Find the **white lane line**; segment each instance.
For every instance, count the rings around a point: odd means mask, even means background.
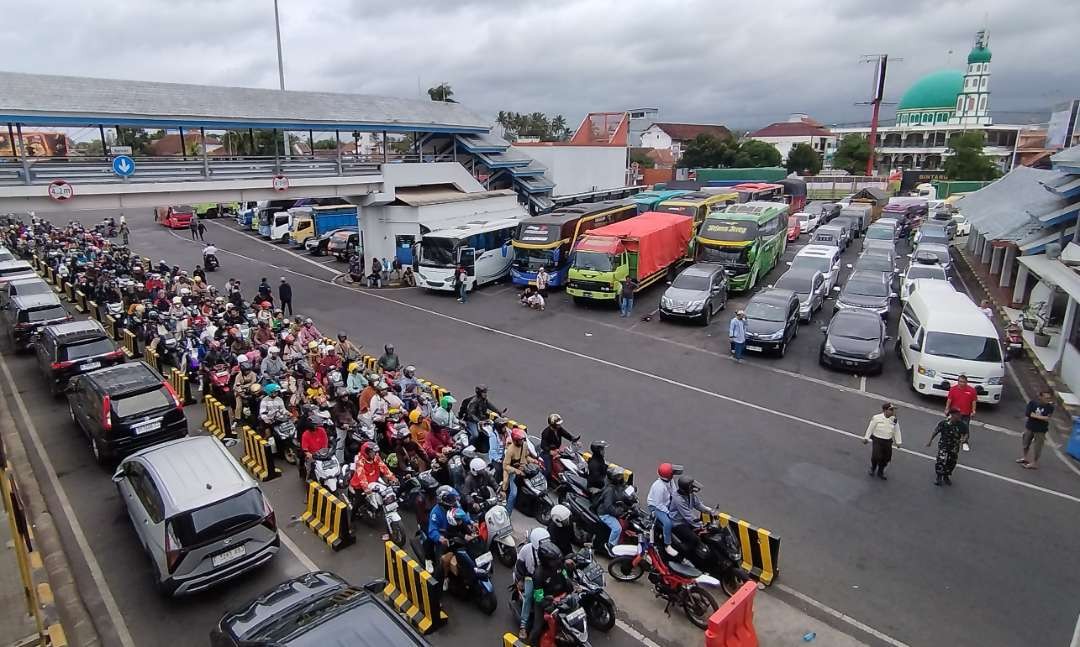
[[[1080,647],[1080,616],[1078,616],[1077,622],[1075,626],[1070,647]]]
[[[783,592],[793,596],[809,605],[834,617],[894,647],[909,647],[908,644],[893,638],[873,628],[842,612],[832,608],[778,581],[773,586]]]
[[[280,527],[278,531],[280,540],[285,546],[298,560],[310,572],[321,570],[315,562],[305,553],[300,548]]]
[[[100,593],[107,612],[123,647],[135,647],[135,643],[103,574],[101,567],[91,549],[87,538],[45,449],[35,425],[29,415],[26,405],[17,389],[5,359],[0,354],[0,368],[3,372],[8,390],[12,395],[18,409],[19,416],[43,465],[51,487],[55,494],[75,540],[85,560],[91,576]]]
[[[660,645],[648,637],[638,631],[631,625],[621,619],[617,618],[615,624],[631,638],[639,642],[646,647],[660,647]]]
[[[866,391],[867,377],[864,375],[860,376],[859,391],[865,393]]]

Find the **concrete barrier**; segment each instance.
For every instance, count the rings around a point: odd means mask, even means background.
[[[422,634],[431,633],[447,622],[448,616],[441,608],[442,585],[403,550],[390,541],[384,543],[385,557],[385,577],[387,584],[383,591],[384,598],[403,614]]]
[[[452,393],[447,389],[429,381],[421,378],[417,378],[418,382],[425,388],[431,392],[436,402],[436,403],[445,395],[449,395]]]
[[[63,281],[63,292],[65,296],[69,302],[74,303],[75,301],[74,287],[71,282],[67,281]]]
[[[145,346],[143,353],[143,360],[152,367],[160,372],[161,368],[160,356],[154,349],[149,346]]]
[[[176,368],[172,368],[169,373],[168,380],[171,386],[184,405],[190,405],[195,403],[195,399],[192,396],[190,383],[186,372]]]
[[[736,539],[740,545],[743,558],[742,566],[753,577],[764,585],[770,585],[779,573],[780,538],[774,535],[770,531],[754,526],[743,520],[735,518],[725,513],[719,513],[715,516],[721,526],[731,527]],[[702,514],[702,520],[708,523],[713,519],[709,514]]]
[[[97,302],[92,300],[88,300],[87,303],[88,313],[91,318],[100,322],[101,320],[99,309]]]
[[[503,647],[529,647],[526,643],[518,638],[516,634],[508,632],[502,636],[502,643]]]
[[[626,483],[629,485],[633,485],[634,480],[634,476],[632,471],[628,469],[609,461],[607,466],[622,469]],[[591,456],[591,452],[586,450],[579,453],[584,460],[588,461]]]
[[[81,313],[87,313],[87,298],[85,293],[80,290],[75,290],[75,306],[77,311]]]
[[[756,592],[755,582],[747,582],[711,616],[705,634],[705,647],[758,647],[759,644],[753,622],[753,603]]]
[[[119,333],[120,329],[118,322],[112,315],[107,314],[102,317],[102,323],[108,335],[114,340],[119,342],[122,338]]]
[[[314,480],[308,483],[308,492],[305,512],[300,516],[300,521],[313,531],[335,551],[339,550],[355,542],[351,527],[350,509],[346,503]]]
[[[121,343],[124,350],[129,359],[135,358],[139,355],[138,340],[136,335],[129,330],[125,329],[121,333]]]
[[[244,426],[241,431],[243,443],[243,454],[240,461],[253,476],[261,481],[271,481],[281,475],[281,470],[275,466],[275,458],[271,449],[269,442],[248,426]]]
[[[211,395],[205,394],[203,398],[205,409],[205,419],[202,426],[214,436],[223,440],[225,437],[233,435],[230,418],[230,412],[227,406],[226,406]]]

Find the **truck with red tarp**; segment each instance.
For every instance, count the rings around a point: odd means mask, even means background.
[[[587,299],[612,301],[616,299],[622,282],[628,275],[636,279],[639,291],[670,275],[692,255],[694,221],[692,217],[663,212],[647,212],[636,217],[592,230],[574,244],[566,291],[577,303]]]

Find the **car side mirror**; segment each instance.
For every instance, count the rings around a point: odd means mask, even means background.
[[[920,349],[918,344],[914,343],[908,345],[910,350],[919,351]]]
[[[841,290],[840,286],[834,286],[832,289],[833,292],[840,292]]]

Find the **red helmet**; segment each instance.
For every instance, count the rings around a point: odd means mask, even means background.
[[[360,453],[361,455],[370,460],[374,458],[375,452],[376,447],[374,443],[367,441],[361,446]]]
[[[524,441],[526,437],[525,431],[520,428],[514,428],[511,432],[511,440],[515,442],[520,441]]]
[[[659,477],[666,480],[670,480],[674,474],[674,470],[672,464],[668,463],[661,463],[658,467],[657,472]]]

